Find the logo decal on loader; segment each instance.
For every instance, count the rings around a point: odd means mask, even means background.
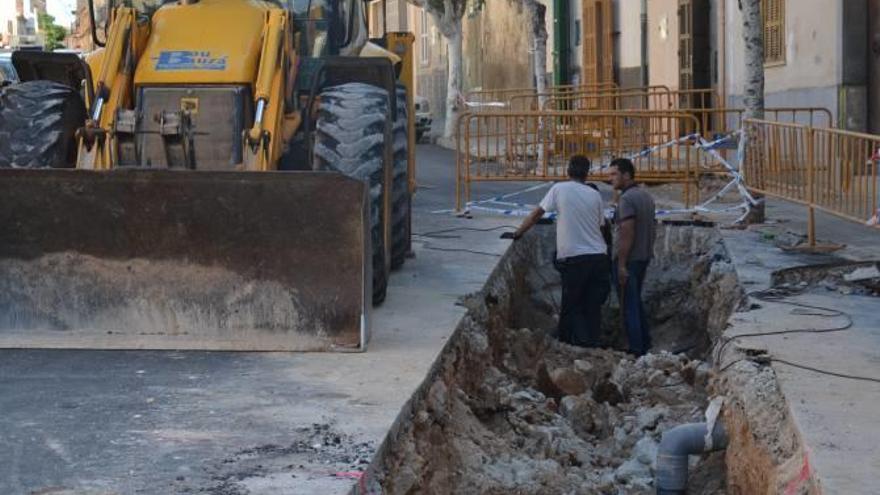
[[[227,56],[213,54],[209,51],[195,51],[181,50],[179,51],[162,51],[156,59],[155,70],[160,71],[208,70],[214,70],[221,71],[226,69]]]

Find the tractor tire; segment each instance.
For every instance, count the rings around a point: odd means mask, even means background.
[[[398,83],[396,91],[397,105],[397,113],[394,124],[393,138],[394,148],[394,156],[392,202],[392,232],[391,265],[392,270],[400,268],[404,264],[409,248],[409,238],[410,197],[408,185],[408,153],[409,149],[408,128],[408,112],[406,87]]]
[[[66,168],[75,166],[77,149],[76,131],[84,125],[87,115],[83,99],[76,90],[68,86],[50,81],[38,80],[15,84],[0,88],[0,168]]]
[[[373,304],[377,305],[384,301],[387,289],[389,268],[385,253],[383,213],[384,193],[383,189],[385,148],[385,128],[389,113],[389,103],[387,91],[371,85],[360,83],[348,83],[326,88],[321,94],[315,133],[314,156],[317,170],[335,170],[351,177],[365,181],[369,184],[373,283]]]

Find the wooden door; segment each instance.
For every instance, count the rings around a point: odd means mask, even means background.
[[[582,39],[583,61],[583,77],[582,84],[587,85],[594,85],[613,82],[613,6],[611,0],[584,0],[582,6]]]

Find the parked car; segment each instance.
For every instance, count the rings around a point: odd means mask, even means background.
[[[416,142],[420,141],[425,134],[431,130],[432,122],[433,119],[428,99],[421,96],[416,96],[414,104],[416,115],[415,119],[416,133]]]
[[[18,81],[18,77],[12,63],[11,57],[11,53],[6,52],[4,53],[0,53],[0,85],[10,84]]]

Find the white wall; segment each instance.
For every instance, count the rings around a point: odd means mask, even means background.
[[[771,94],[785,91],[832,87],[840,83],[842,76],[842,60],[840,56],[842,48],[842,0],[786,0],[786,18],[785,22],[786,38],[786,61],[784,65],[765,67],[765,93]],[[742,19],[737,0],[726,0],[727,31],[726,62],[727,95],[741,95],[743,91],[744,71],[744,43],[742,39]]]
[[[616,5],[615,31],[619,33],[618,37],[619,43],[619,58],[616,62],[617,66],[623,68],[641,67],[641,0],[617,0]]]
[[[674,91],[679,87],[678,36],[678,0],[648,0],[648,36],[649,84],[654,85],[665,85]]]

